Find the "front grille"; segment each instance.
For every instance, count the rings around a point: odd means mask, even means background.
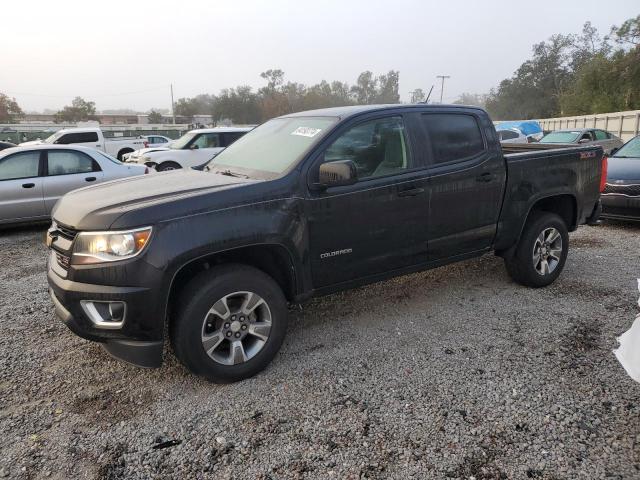
[[[70,258],[67,256],[60,253],[56,252],[56,260],[59,266],[66,270],[68,270],[70,262]]]
[[[603,194],[614,194],[630,196],[635,197],[640,195],[640,184],[632,184],[628,185],[620,184],[613,184],[607,183],[603,192]]]
[[[55,224],[55,232],[57,232],[59,236],[72,241],[74,240],[78,232],[75,230],[71,228],[63,226],[59,224]]]

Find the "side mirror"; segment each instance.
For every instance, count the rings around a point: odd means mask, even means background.
[[[592,140],[585,138],[583,138],[579,140],[579,144],[584,144],[589,142]]]
[[[620,148],[619,147],[615,147],[617,148],[613,148],[609,153],[609,156],[612,156],[619,151]]]
[[[356,166],[354,162],[350,160],[344,160],[340,161],[335,161],[321,164],[319,170],[319,177],[318,182],[319,186],[324,188],[338,186],[343,186],[355,184],[357,182],[358,178]]]
[[[196,144],[194,144],[189,147],[189,148],[193,150],[193,149],[197,149],[200,147]]]

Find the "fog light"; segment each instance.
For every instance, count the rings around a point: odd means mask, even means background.
[[[121,301],[95,301],[81,300],[81,305],[82,309],[96,327],[106,329],[117,329],[121,328],[124,322],[126,314],[126,303]]]

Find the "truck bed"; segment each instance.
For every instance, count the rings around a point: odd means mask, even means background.
[[[548,150],[552,150],[572,148],[579,148],[574,144],[562,144],[540,143],[535,142],[533,143],[501,143],[503,153],[516,153],[532,151]]]
[[[508,153],[504,155],[507,169],[507,180],[502,209],[498,225],[495,245],[496,251],[514,244],[523,227],[531,205],[547,197],[565,198],[568,216],[574,219],[568,226],[569,230],[574,230],[591,216],[598,204],[602,165],[603,149],[599,146],[581,146],[549,149],[534,149],[517,153]]]

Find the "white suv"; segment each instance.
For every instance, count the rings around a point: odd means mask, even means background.
[[[188,132],[180,138],[171,142],[169,146],[165,147],[141,149],[126,156],[124,161],[144,164],[159,171],[166,171],[184,168],[196,167],[204,164],[220,153],[223,149],[255,127],[215,127],[217,128],[192,130]]]

